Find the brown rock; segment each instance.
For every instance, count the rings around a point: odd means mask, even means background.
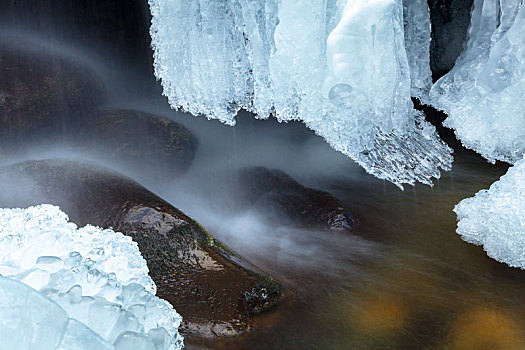
[[[71,220],[79,225],[92,224],[103,227],[110,227],[132,237],[137,243],[150,269],[150,274],[157,285],[159,296],[169,301],[184,318],[181,331],[186,334],[204,337],[233,335],[243,333],[252,327],[251,315],[269,308],[277,303],[281,295],[281,285],[269,277],[251,270],[246,262],[204,230],[199,224],[171,205],[135,182],[117,173],[90,164],[64,160],[23,161],[0,169],[0,192],[0,205],[8,207],[25,206],[46,203],[57,205],[69,215]]]
[[[92,70],[82,64],[73,62],[60,55],[42,52],[34,52],[23,47],[23,43],[18,44],[0,43],[0,147],[15,152],[33,142],[39,142],[46,139],[55,139],[64,133],[71,124],[72,118],[88,113],[102,102],[104,89],[103,83]]]
[[[82,120],[78,135],[78,141],[91,152],[97,152],[104,158],[114,164],[125,167],[130,164],[140,164],[140,173],[150,178],[154,176],[168,178],[186,171],[193,159],[198,145],[198,140],[190,131],[180,124],[168,119],[143,112],[131,110],[103,109],[95,112]]]
[[[266,215],[269,223],[275,222],[281,224],[289,225],[307,229],[344,231],[349,230],[357,223],[353,214],[346,208],[342,202],[327,192],[304,187],[284,172],[277,169],[269,169],[262,167],[250,167],[239,170],[239,192],[241,196],[240,204],[244,207],[249,206]]]

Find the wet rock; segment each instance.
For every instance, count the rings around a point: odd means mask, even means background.
[[[166,178],[185,172],[193,160],[198,144],[197,138],[185,127],[171,120],[143,112],[131,110],[103,109],[98,111],[82,120],[77,142],[82,143],[84,147],[92,151],[98,152],[100,156],[121,168],[129,164],[140,164],[140,173],[150,179],[154,176]]]
[[[239,182],[240,204],[256,209],[267,217],[269,223],[275,222],[281,224],[296,226],[302,228],[321,230],[332,230],[341,231],[350,230],[352,226],[356,224],[356,220],[352,213],[346,208],[342,202],[327,192],[304,187],[284,172],[280,170],[261,167],[250,167],[239,170]]]
[[[279,301],[281,294],[281,285],[268,276],[253,271],[245,261],[204,230],[199,224],[171,205],[135,182],[119,174],[92,164],[65,160],[43,160],[39,161],[28,161],[0,168],[0,205],[7,207],[26,206],[45,203],[58,205],[69,215],[71,220],[79,225],[92,224],[103,227],[111,227],[132,237],[137,243],[150,268],[150,273],[158,287],[158,295],[172,303],[185,319],[181,329],[185,334],[206,337],[236,335],[249,330],[252,326],[251,316],[272,307]]]
[[[159,176],[163,178],[170,178],[186,171],[194,158],[198,142],[191,132],[181,125],[171,120],[139,111],[111,109],[101,109],[105,92],[103,84],[98,76],[88,67],[67,56],[53,52],[41,46],[34,50],[25,48],[28,43],[15,43],[0,39],[0,155],[7,156],[18,153],[35,146],[43,147],[64,143],[75,149],[88,152],[109,162],[118,169],[130,170],[130,164],[140,164],[139,171],[133,172],[145,177]]]
[[[34,142],[51,139],[55,140],[65,133],[70,124],[70,119],[88,113],[102,102],[104,89],[103,84],[94,72],[86,66],[58,54],[28,49],[24,43],[15,43],[0,41],[0,148],[14,152]]]

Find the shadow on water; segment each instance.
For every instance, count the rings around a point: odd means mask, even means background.
[[[490,165],[476,155],[456,145],[454,169],[435,182],[434,188],[418,185],[401,191],[394,186],[369,176],[349,159],[334,151],[322,140],[299,123],[281,124],[274,120],[256,121],[247,113],[241,113],[235,128],[170,110],[158,85],[146,86],[145,71],[118,68],[118,63],[108,61],[104,65],[92,64],[93,69],[106,78],[113,94],[108,98],[107,106],[139,110],[165,116],[186,126],[199,137],[200,146],[188,173],[182,177],[161,182],[143,176],[140,164],[130,164],[116,169],[134,178],[200,222],[212,233],[260,268],[283,282],[287,290],[283,303],[273,311],[256,317],[257,330],[240,338],[205,342],[187,338],[187,348],[255,349],[525,349],[525,273],[496,262],[485,255],[481,248],[463,242],[455,232],[456,218],[452,210],[459,201],[490,185],[507,171],[504,164]],[[342,200],[357,216],[359,224],[350,234],[308,231],[268,224],[257,211],[234,209],[233,171],[252,164],[282,169],[307,186],[328,191]],[[115,167],[99,154],[75,144],[61,144],[51,148],[33,150],[20,155],[18,159],[34,159],[61,156],[91,159],[110,167]],[[60,43],[70,57],[90,58],[66,43]],[[92,63],[105,61],[93,58]]]

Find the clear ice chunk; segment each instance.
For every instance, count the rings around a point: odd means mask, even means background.
[[[71,349],[80,350],[114,350],[114,347],[103,339],[84,324],[74,319],[70,318],[67,327],[66,331],[57,350],[73,350]]]
[[[432,85],[432,74],[430,66],[430,49],[431,25],[428,4],[427,0],[403,0],[404,33],[405,39],[405,46],[410,70],[411,92],[412,97],[417,98],[421,103],[429,105],[430,103],[429,93]]]
[[[146,349],[149,344],[155,344],[154,350],[173,350],[182,348],[183,340],[177,330],[182,319],[169,303],[155,296],[155,285],[148,274],[149,270],[135,243],[130,238],[120,233],[91,226],[77,228],[57,206],[42,205],[25,209],[0,209],[0,274],[0,335],[0,350],[29,349],[114,349],[118,339],[123,339],[119,343],[126,343],[125,339],[137,339],[138,344]]]
[[[522,0],[475,0],[469,30],[469,37],[464,50],[449,73],[436,82],[430,93],[432,105],[449,115],[443,124],[455,130],[456,135],[466,147],[474,150],[491,162],[498,160],[513,163],[521,159],[525,153],[525,6]]]
[[[3,350],[25,349],[46,350],[57,348],[67,327],[68,317],[65,311],[53,301],[21,282],[6,278],[0,276],[0,349]]]
[[[412,105],[411,95],[427,103],[430,84],[429,54],[430,26],[428,7],[425,0],[288,0],[192,1],[188,2],[178,1],[149,0],[152,17],[151,30],[155,75],[162,81],[163,91],[172,107],[234,125],[236,113],[242,108],[255,113],[257,118],[266,119],[272,114],[280,121],[301,120],[337,150],[352,158],[371,174],[401,186],[419,181],[432,185],[431,179],[440,177],[440,169],[449,170],[452,160],[451,151],[439,138],[434,129]]]
[[[121,334],[115,342],[115,350],[156,350],[153,342],[148,337],[144,335],[131,332],[126,332]]]
[[[467,242],[482,246],[490,257],[514,267],[525,269],[525,158],[516,162],[500,180],[491,185],[490,189],[478,192],[474,197],[463,200],[454,209],[458,217],[458,225],[457,232]]]

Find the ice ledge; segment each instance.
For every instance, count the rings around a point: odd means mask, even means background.
[[[490,257],[514,267],[525,269],[525,158],[515,163],[500,180],[491,185],[490,189],[478,192],[474,197],[463,200],[454,208],[458,218],[458,224],[457,233],[467,242],[482,246]]]

